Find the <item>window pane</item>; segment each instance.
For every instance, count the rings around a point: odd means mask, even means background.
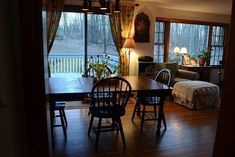
[[[80,73],[84,71],[84,63],[83,59],[84,49],[84,42],[83,38],[84,34],[84,14],[82,13],[73,13],[63,12],[61,15],[60,21],[56,34],[49,56],[50,71],[52,75],[52,76],[57,73]]]
[[[164,62],[164,45],[155,45],[154,48],[154,61],[159,62]]]
[[[161,22],[157,21],[155,23],[155,33],[154,38],[155,36],[154,41],[154,61],[157,62],[164,62],[164,46],[165,42],[164,44],[165,32],[165,22]]]
[[[55,39],[53,43],[52,50],[51,48],[50,54],[52,53],[74,54],[74,53],[83,55],[83,32],[84,14],[80,13],[73,13],[63,12],[61,16],[60,22],[58,28]]]
[[[210,65],[219,65],[219,61],[223,61],[222,60],[224,49],[224,31],[225,33],[224,27],[218,26],[213,26],[212,29],[212,33],[211,50],[211,54]]]
[[[209,26],[205,25],[190,24],[178,23],[171,23],[170,26],[170,37],[169,56],[169,62],[174,62],[178,60],[177,56],[173,51],[175,47],[181,47],[179,48],[186,47],[187,49],[187,51],[190,56],[195,56],[201,51],[199,50],[205,49],[207,48],[208,42]]]
[[[108,15],[89,14],[88,15],[88,51],[89,55],[96,55],[105,54],[118,55],[116,48],[114,44],[110,28],[109,18]]]

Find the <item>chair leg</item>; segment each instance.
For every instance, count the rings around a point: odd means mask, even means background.
[[[98,145],[100,133],[101,126],[102,118],[99,118],[99,120],[96,134],[95,148],[95,151],[99,150],[98,149]]]
[[[62,111],[62,115],[65,123],[66,125],[67,128],[67,120],[64,108]]]
[[[156,105],[152,106],[154,107],[154,115],[156,119],[157,116],[157,112]]]
[[[93,114],[91,117],[89,126],[88,131],[88,136],[90,136],[90,133],[92,126],[94,118]]]
[[[141,124],[140,133],[142,133],[144,123],[144,119],[146,107],[146,105],[143,105],[142,116],[141,120]]]
[[[132,116],[132,121],[134,121],[135,114],[137,111],[137,106],[139,106],[139,104],[136,100],[136,102]]]
[[[136,102],[138,103],[137,110],[137,115],[140,116],[141,105],[140,102]]]
[[[62,110],[59,110],[60,117],[61,123],[62,126],[65,139],[67,139],[67,135],[66,128],[63,118],[62,114],[63,116]]]
[[[164,112],[163,115],[163,120],[164,128],[167,129],[167,127],[165,117]]]
[[[119,127],[122,139],[124,150],[126,149],[126,144],[124,134],[122,123],[120,117],[116,120],[118,121],[118,125]]]

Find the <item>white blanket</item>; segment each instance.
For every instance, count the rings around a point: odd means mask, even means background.
[[[209,88],[213,87],[215,88],[220,88],[216,85],[208,82],[200,81],[180,81],[182,82],[177,82],[174,86],[172,92],[172,94],[178,97],[182,98],[191,102],[193,99],[194,93],[196,90],[200,90],[204,88],[208,88],[209,86]],[[219,89],[217,90],[219,93]]]

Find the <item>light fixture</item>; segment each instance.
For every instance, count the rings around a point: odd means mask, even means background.
[[[120,5],[119,4],[120,0],[115,0],[115,8],[114,12],[120,12]]]
[[[88,5],[88,0],[83,0],[83,4],[82,9],[84,11],[88,11],[89,9],[88,7],[89,3]]]
[[[87,13],[92,14],[93,13],[92,4],[92,0],[88,0],[88,9]]]
[[[184,54],[182,55],[187,54],[187,48],[186,47],[182,47],[180,51],[180,54]]]
[[[135,42],[133,38],[129,38],[127,39],[126,39],[123,45],[123,48],[125,48],[129,49],[128,54],[128,60],[129,58],[128,65],[128,70],[129,68],[128,72],[130,76],[130,53],[132,49],[136,47],[136,46]]]
[[[173,51],[174,53],[179,54],[180,52],[180,48],[179,47],[175,47]]]
[[[182,57],[180,55],[180,47],[175,47],[173,51],[174,55],[175,53],[175,58],[174,58],[177,63],[180,64],[180,62]]]
[[[100,10],[107,10],[107,0],[99,0],[100,6]]]
[[[187,48],[186,47],[182,47],[180,51],[180,53],[182,56],[182,64],[184,64],[184,55],[187,54]]]
[[[102,12],[106,14],[110,14],[110,10],[109,5],[110,7],[111,0],[83,0],[82,7],[82,11],[86,12],[87,13],[93,13],[93,10],[96,10],[93,8],[99,8]],[[114,12],[120,12],[120,0],[115,0]],[[96,3],[98,4],[95,4]]]

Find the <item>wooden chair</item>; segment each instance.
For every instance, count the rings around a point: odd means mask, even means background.
[[[91,68],[93,67],[89,67],[84,73],[82,76],[83,77],[92,77],[92,78],[96,76],[96,73],[94,69]],[[111,69],[108,67],[106,67],[106,69],[104,73],[102,73],[102,77],[105,78],[105,77],[109,77],[112,73]],[[86,93],[85,96],[84,94],[82,100],[86,102],[89,102],[90,100],[90,94],[87,95]]]
[[[65,139],[67,139],[67,134],[66,130],[67,126],[67,120],[65,112],[65,102],[55,102],[53,108],[54,115],[53,116],[53,123],[52,127],[62,127]],[[56,124],[56,118],[59,117],[60,119],[60,124]],[[56,112],[57,111],[60,113],[56,114]]]
[[[144,122],[146,120],[158,120],[157,111],[157,106],[159,106],[160,102],[160,97],[154,96],[146,96],[146,94],[143,95],[142,93],[137,93],[137,98],[136,103],[132,116],[132,121],[134,121],[135,113],[137,112],[138,114],[142,113],[141,121],[141,125],[140,132],[142,133]],[[159,71],[155,78],[156,81],[159,82],[160,82],[168,86],[170,86],[171,82],[171,76],[172,78],[171,71],[168,69],[163,69]],[[145,118],[146,113],[150,113],[154,113],[154,117],[152,118]],[[153,106],[154,111],[146,111],[146,106]],[[165,119],[164,112],[163,113],[163,121],[165,129],[167,128]],[[142,111],[140,111],[141,106],[142,104],[143,108]]]
[[[120,131],[123,144],[125,150],[126,145],[123,128],[121,120],[121,117],[125,115],[125,108],[128,101],[131,95],[131,86],[128,81],[122,78],[118,77],[112,77],[114,78],[109,78],[103,79],[97,82],[92,89],[91,94],[91,101],[89,109],[89,112],[91,116],[90,123],[88,130],[88,136],[90,136],[91,129],[93,124],[94,117],[98,118],[99,119],[98,124],[98,126],[93,129],[96,135],[95,149],[97,152],[100,133],[100,132],[107,131]],[[102,125],[102,119],[110,119],[112,120],[112,124],[108,125]]]

